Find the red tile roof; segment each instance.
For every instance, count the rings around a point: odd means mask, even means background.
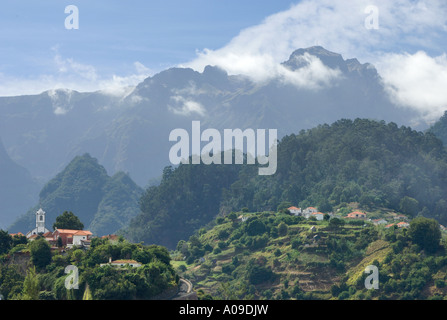
[[[18,236],[24,236],[24,234],[20,232],[16,233],[10,234],[11,237]]]
[[[60,234],[77,235],[92,235],[92,233],[90,231],[86,230],[81,230],[63,229],[56,229],[55,232],[58,232]]]

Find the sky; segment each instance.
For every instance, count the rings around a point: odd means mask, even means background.
[[[447,0],[318,0],[283,1],[244,0],[234,1],[203,0],[131,1],[106,0],[84,1],[42,0],[2,0],[0,11],[0,96],[35,94],[51,89],[66,88],[81,91],[107,90],[119,94],[122,87],[135,85],[147,77],[174,66],[187,67],[200,71],[207,65],[219,65],[230,74],[247,74],[257,81],[263,81],[280,76],[292,79],[299,86],[334,75],[312,59],[311,69],[301,74],[286,74],[278,63],[286,60],[295,49],[319,45],[331,51],[342,54],[344,58],[357,58],[361,63],[370,62],[376,67],[391,98],[399,105],[419,111],[424,120],[432,121],[440,116],[447,107]],[[64,11],[69,5],[77,7],[79,28],[67,29],[66,20],[73,25],[73,11]]]

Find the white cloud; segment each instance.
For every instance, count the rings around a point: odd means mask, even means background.
[[[57,52],[54,58],[54,62],[58,70],[58,72],[70,78],[73,77],[80,77],[81,79],[85,79],[92,82],[97,81],[98,77],[97,73],[94,67],[89,65],[82,64],[75,61],[71,58],[63,59]]]
[[[447,58],[446,54],[436,57],[430,57],[424,51],[420,51],[414,54],[388,54],[384,56],[379,66],[381,70],[381,74],[386,87],[394,101],[403,106],[408,106],[418,111],[428,123],[440,117],[447,108]]]
[[[54,70],[50,70],[45,74],[23,78],[0,73],[0,96],[13,96],[29,94],[38,94],[48,90],[67,89],[83,92],[101,91],[105,94],[109,94],[124,97],[128,95],[138,83],[142,82],[146,78],[152,75],[152,71],[138,61],[133,64],[134,70],[130,70],[129,74],[125,75],[103,75],[94,66],[76,61],[72,58],[64,58],[57,52],[57,48],[52,48],[54,55],[51,60]]]
[[[289,83],[297,86],[301,88],[312,89],[318,89],[330,86],[332,82],[341,77],[341,71],[326,67],[317,57],[305,53],[303,56],[297,57],[294,59],[300,59],[304,66],[294,71],[288,69],[280,65],[278,67],[278,77],[286,83]]]
[[[172,96],[171,98],[172,104],[168,105],[168,109],[175,114],[187,116],[196,113],[201,116],[205,115],[205,108],[198,102],[194,101],[190,99],[187,99],[181,96],[175,95],[177,96]]]
[[[403,48],[419,48],[419,50],[445,52],[447,17],[447,2],[443,0],[374,0],[345,1],[341,0],[324,0],[316,1],[304,0],[284,11],[269,16],[260,24],[243,30],[224,47],[216,50],[205,49],[197,53],[197,58],[185,65],[201,72],[206,65],[218,65],[231,74],[243,74],[251,76],[254,80],[262,81],[278,77],[302,87],[312,88],[332,83],[324,79],[336,79],[337,74],[314,61],[307,70],[296,73],[289,72],[278,65],[287,59],[295,49],[320,45],[331,51],[341,53],[345,59],[356,57],[363,63],[369,62],[376,66],[384,78],[392,97],[401,104],[419,111],[428,120],[437,117],[445,105],[444,57],[431,58],[427,54],[417,53],[413,55],[402,52]],[[378,30],[365,28],[365,21],[371,14],[364,10],[371,5],[377,6]],[[388,58],[396,64],[386,63]],[[417,63],[417,67],[412,67],[412,63]],[[396,55],[388,55],[392,51]]]
[[[46,92],[52,101],[54,114],[59,115],[65,115],[69,110],[69,103],[71,99],[73,91],[68,89],[61,89],[55,90],[53,89]]]

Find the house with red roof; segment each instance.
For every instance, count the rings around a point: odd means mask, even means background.
[[[18,236],[16,237],[25,236],[23,233],[20,232],[16,233],[9,234],[11,237]]]
[[[360,219],[364,219],[366,218],[366,214],[362,212],[356,211],[349,213],[346,218]]]
[[[139,262],[135,260],[130,259],[126,259],[114,260],[113,262],[111,256],[109,259],[109,262],[107,263],[100,264],[101,268],[102,267],[106,265],[112,265],[110,266],[121,268],[126,266],[127,265],[137,268],[142,266],[143,265]]]
[[[411,225],[407,222],[402,221],[402,222],[397,223],[397,226],[400,228],[407,228]]]
[[[311,215],[311,216],[316,218],[319,222],[320,221],[324,219],[324,213],[320,212],[313,212]]]
[[[296,206],[292,206],[288,208],[288,211],[292,214],[296,216],[301,215],[302,211],[301,208],[295,207]]]
[[[71,247],[75,245],[78,246],[84,246],[88,247],[90,245],[92,233],[90,231],[84,230],[56,229],[52,234],[53,237],[52,240],[57,242],[60,237],[63,246]]]

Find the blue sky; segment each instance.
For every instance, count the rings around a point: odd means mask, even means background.
[[[290,7],[291,1],[262,1],[246,0],[242,1],[194,0],[143,1],[139,0],[127,1],[118,0],[72,1],[50,0],[39,1],[31,0],[2,0],[0,12],[0,73],[22,77],[38,76],[43,73],[51,71],[51,65],[56,54],[65,59],[72,59],[81,64],[94,66],[97,72],[108,74],[125,74],[132,71],[133,63],[137,61],[152,70],[157,71],[193,59],[197,51],[205,48],[216,49],[223,46],[243,29],[259,23],[267,16]],[[67,5],[76,5],[79,10],[79,30],[66,30],[64,23],[67,15],[64,10]]]
[[[187,0],[150,1],[136,0],[129,1],[107,0],[82,1],[44,0],[2,0],[0,10],[0,96],[39,93],[49,89],[65,88],[82,91],[106,90],[111,93],[122,94],[121,87],[135,85],[146,77],[173,66],[185,66],[200,71],[207,65],[218,65],[231,74],[247,74],[257,81],[264,81],[274,77],[285,77],[299,86],[311,83],[326,83],[328,79],[336,78],[336,73],[321,66],[314,59],[309,70],[291,74],[279,66],[295,49],[318,45],[341,54],[346,58],[358,58],[361,63],[370,62],[376,67],[390,96],[397,104],[417,110],[425,120],[430,121],[439,117],[447,107],[447,0],[280,0],[275,1],[251,0]],[[66,30],[64,23],[68,15],[64,11],[67,5],[75,5],[79,10],[79,30]],[[366,20],[377,22],[377,28],[367,28]]]

